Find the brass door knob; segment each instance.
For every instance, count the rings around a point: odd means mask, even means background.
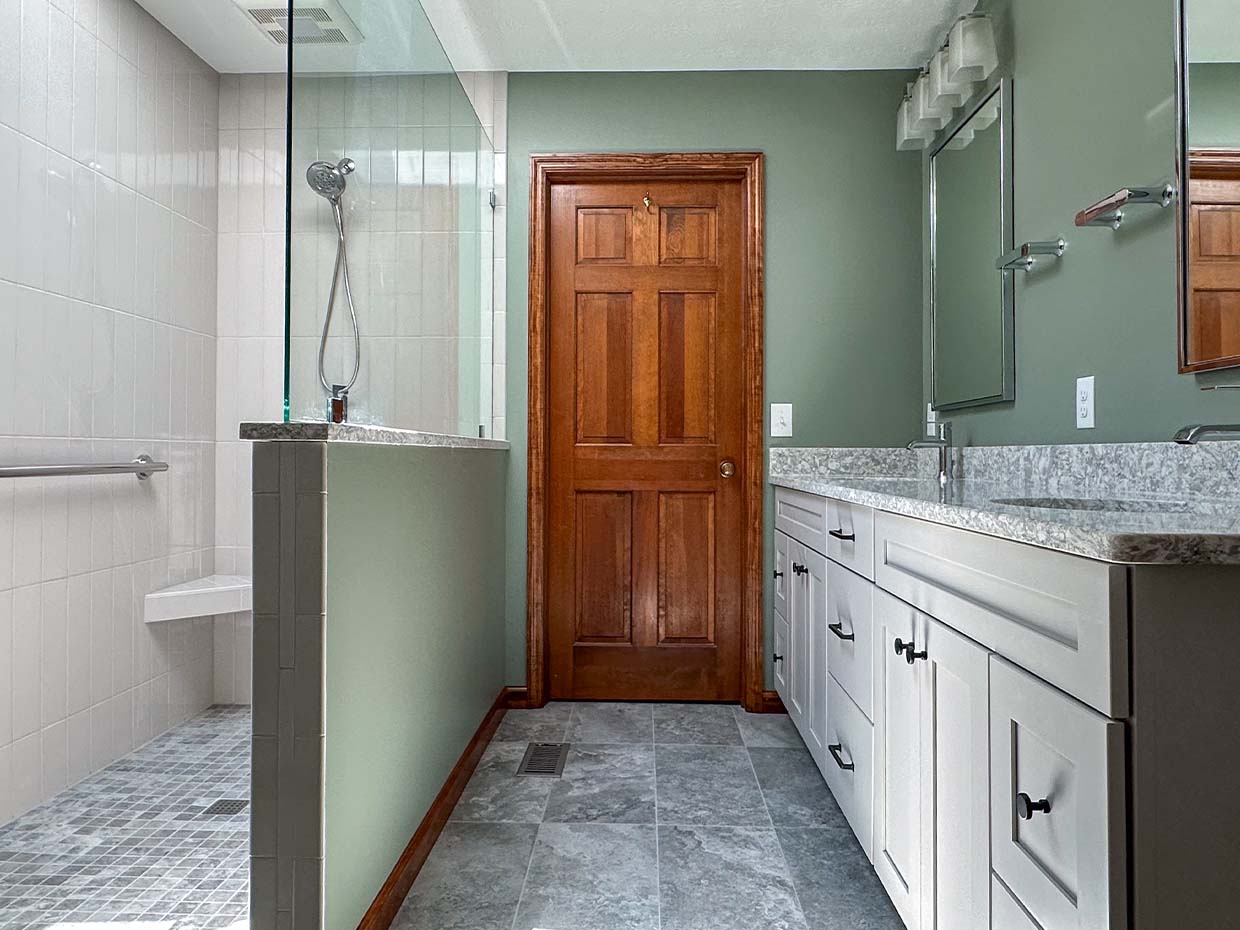
[[[724,459],[719,466],[719,474],[726,479],[731,478],[735,474],[736,468],[735,463],[729,459]]]

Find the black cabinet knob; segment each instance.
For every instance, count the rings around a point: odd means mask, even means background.
[[[896,638],[894,642],[894,651],[896,655],[903,655],[909,665],[913,665],[917,659],[927,659],[927,652],[924,650],[920,652],[915,651],[915,645],[912,641],[905,643],[901,638]]]
[[[1016,798],[1016,812],[1019,818],[1027,821],[1032,819],[1035,813],[1050,813],[1052,804],[1045,798],[1035,801],[1027,793],[1019,792]]]
[[[798,576],[808,574],[808,567],[805,565],[797,563],[793,563],[792,568],[794,574]]]
[[[776,569],[773,573],[773,578],[778,579],[784,577],[784,573]]]
[[[780,662],[784,660],[784,656],[777,654],[773,654],[772,659],[773,663]]]

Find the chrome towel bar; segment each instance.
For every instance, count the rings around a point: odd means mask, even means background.
[[[1132,205],[1148,205],[1166,208],[1174,202],[1177,196],[1177,189],[1169,183],[1160,186],[1124,188],[1088,207],[1077,214],[1075,221],[1076,227],[1097,226],[1108,226],[1114,229],[1119,229],[1125,218],[1124,207]]]
[[[140,481],[150,478],[152,474],[169,471],[169,465],[164,462],[157,462],[143,453],[131,462],[121,463],[29,465],[0,466],[0,478],[78,476],[120,474],[134,474]]]
[[[1066,241],[1062,237],[1055,240],[1030,242],[1025,243],[1018,248],[1000,257],[996,262],[996,269],[1002,271],[1014,270],[1018,269],[1028,272],[1035,266],[1036,262],[1035,256],[1051,256],[1058,258],[1063,256],[1067,247]]]

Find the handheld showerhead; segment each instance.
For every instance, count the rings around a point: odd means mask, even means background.
[[[315,161],[307,169],[307,182],[316,193],[334,203],[339,201],[347,186],[346,176],[356,171],[355,161],[346,157],[334,164],[326,161]]]

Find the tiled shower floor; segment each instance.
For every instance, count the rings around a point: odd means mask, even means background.
[[[724,705],[559,704],[534,711],[509,711],[394,923],[394,930],[890,930],[901,930],[901,923],[791,722],[784,716],[754,716]],[[514,777],[527,741],[567,741],[573,745],[562,779]]]
[[[249,808],[233,815],[205,816],[206,808],[219,799],[248,799],[250,768],[250,708],[213,707],[0,829],[0,929],[39,928],[107,930],[131,924],[152,930],[207,930],[247,924]]]

